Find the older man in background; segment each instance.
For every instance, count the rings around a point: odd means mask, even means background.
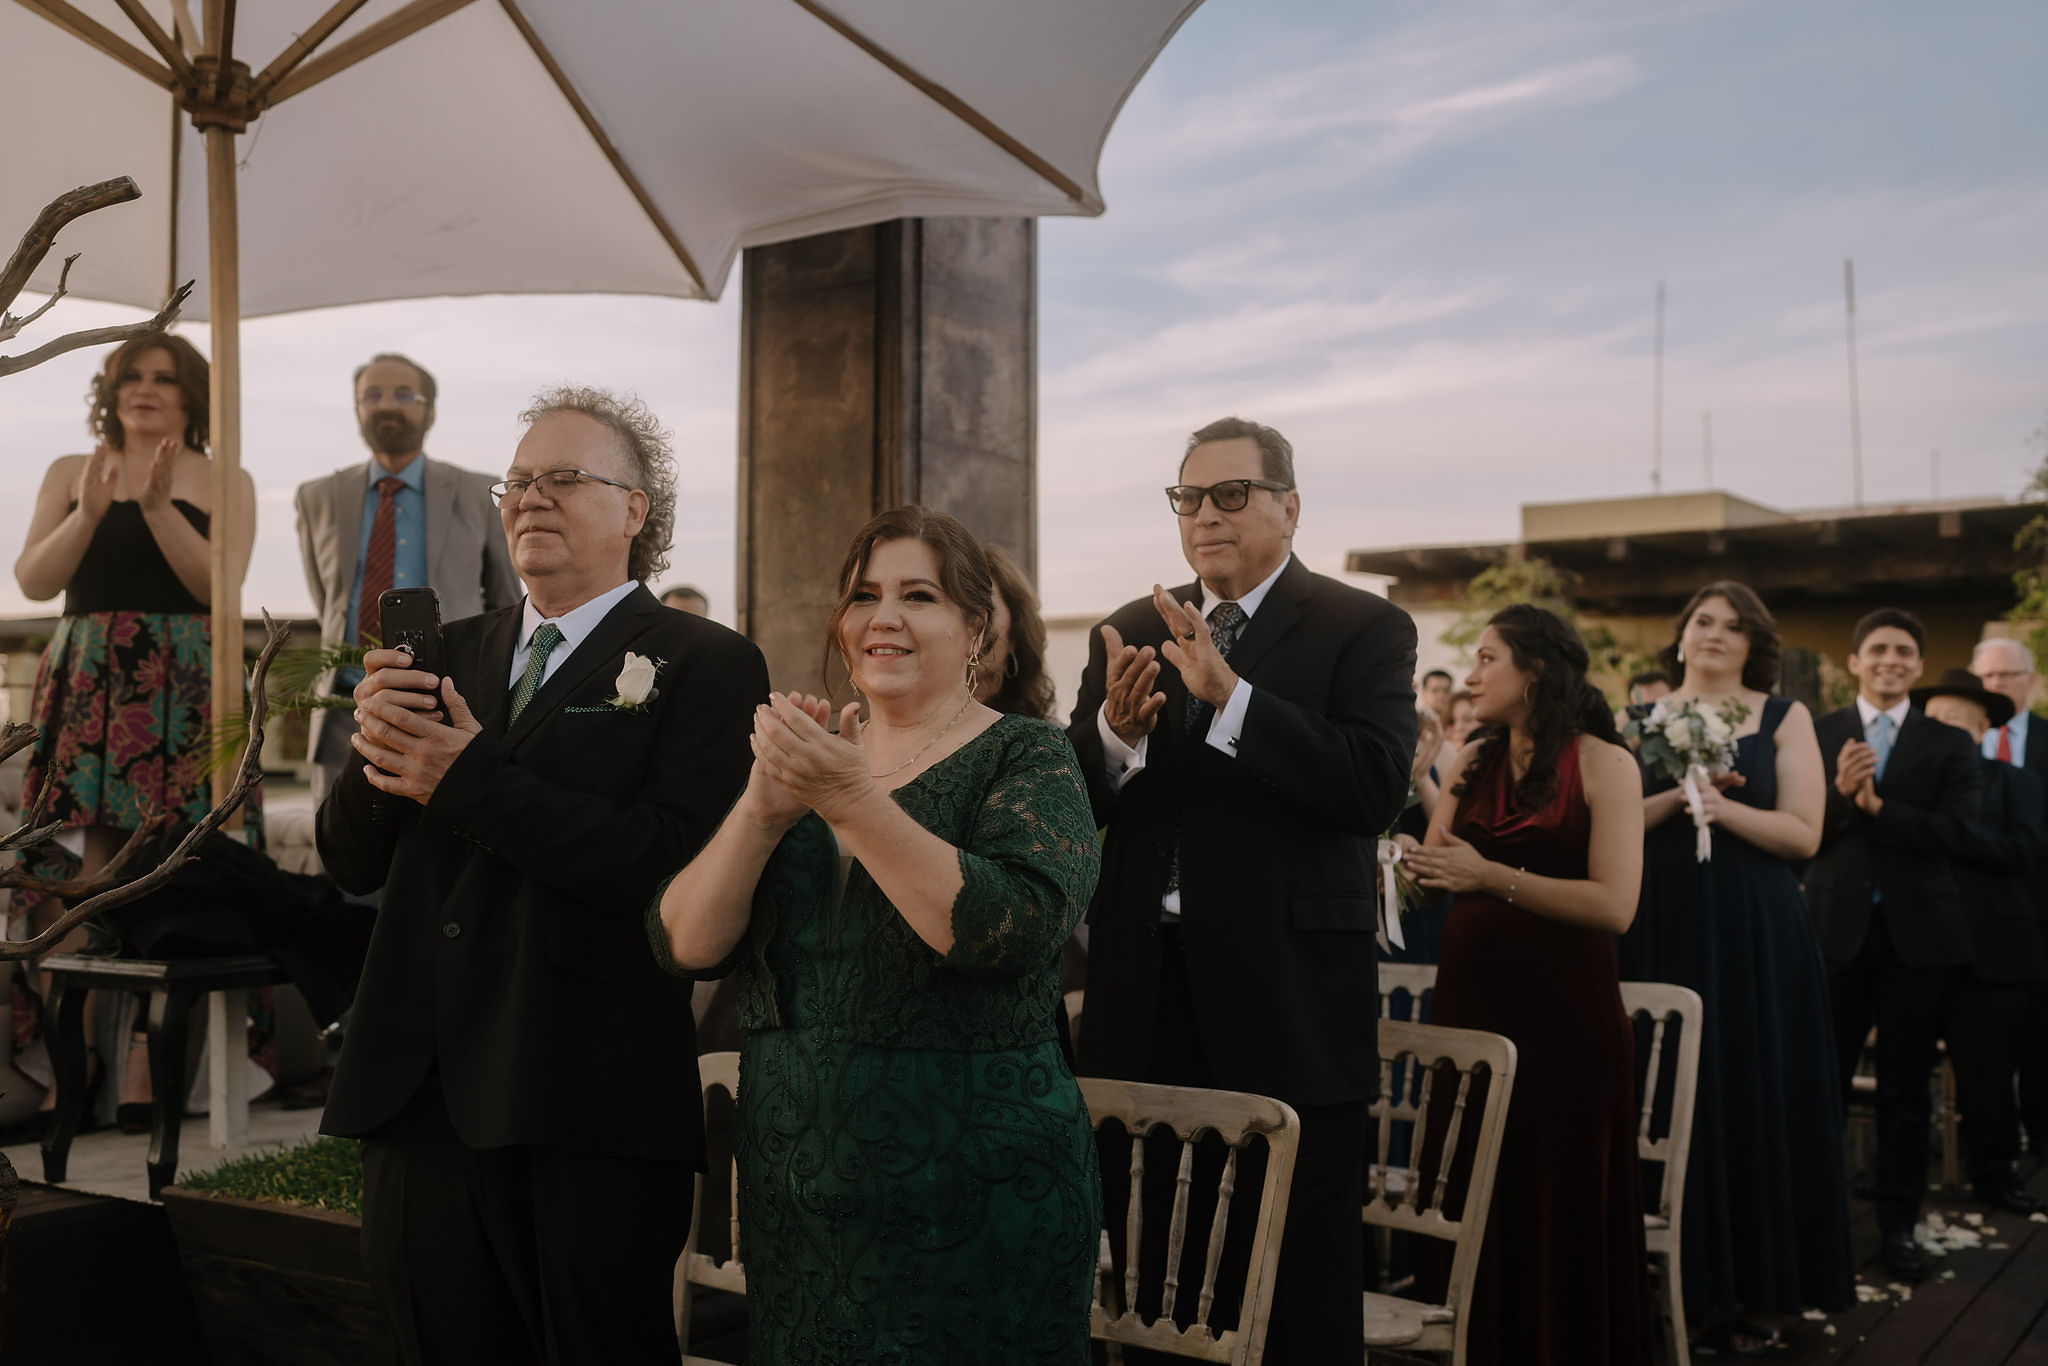
[[[321,624],[322,648],[381,642],[378,602],[386,589],[429,586],[438,594],[443,620],[453,620],[516,603],[523,592],[488,497],[492,476],[427,458],[422,447],[436,416],[437,383],[424,367],[402,355],[383,352],[356,370],[353,383],[359,430],[372,459],[300,485],[294,499],[305,580]],[[316,803],[352,755],[348,741],[355,728],[348,710],[321,710],[313,713],[308,757],[313,761]],[[354,669],[329,674],[320,691],[345,696],[362,675]]]
[[[2048,724],[2035,725],[2031,709],[2038,686],[2032,652],[2024,642],[2004,636],[1980,641],[1973,654],[1971,669],[1989,690],[2010,699],[2015,709],[2011,720],[1985,733],[1981,750],[1986,757],[2021,766],[2048,785]],[[2029,1148],[2037,1159],[2048,1158],[2048,986],[2036,985],[2030,989],[2028,1004],[2020,1026],[2018,1087],[2021,1118]],[[2048,920],[2048,861],[2034,867],[2028,882],[2037,913]]]

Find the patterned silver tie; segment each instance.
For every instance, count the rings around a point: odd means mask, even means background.
[[[1227,660],[1244,623],[1248,622],[1248,616],[1236,601],[1221,601],[1212,608],[1207,619],[1212,642],[1220,657]],[[1185,729],[1192,740],[1202,702],[1191,691],[1186,698]]]
[[[527,668],[514,688],[507,725],[514,723],[541,687],[549,657],[555,648],[564,638],[562,633],[554,624],[544,622],[535,631],[530,641]]]

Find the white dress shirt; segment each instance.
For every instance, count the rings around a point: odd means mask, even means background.
[[[543,618],[529,596],[524,603],[520,643],[512,660],[507,689],[516,687],[526,669],[533,634],[544,621],[551,620],[563,637],[549,656],[541,681],[543,687],[576,648],[615,607],[641,585],[629,580],[555,619]]]
[[[1150,735],[1142,736],[1135,747],[1126,744],[1109,726],[1105,704],[1098,712],[1098,732],[1103,744],[1105,774],[1118,789],[1145,766]],[[1205,743],[1234,759],[1252,692],[1250,682],[1240,677],[1226,703],[1212,719]],[[1247,619],[1239,629],[1239,639],[1249,628],[1250,620],[1289,561],[1285,559],[1268,577],[1236,601]],[[1200,609],[1204,623],[1222,600],[1204,581]],[[1180,896],[1177,888],[1162,896],[1162,914],[1174,920],[1180,916]]]

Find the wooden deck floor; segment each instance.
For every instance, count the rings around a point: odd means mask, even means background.
[[[1820,1366],[1824,1363],[1852,1366],[2048,1366],[2048,1223],[1991,1211],[1955,1189],[1933,1191],[1925,1209],[1979,1236],[1980,1246],[1954,1249],[1940,1260],[1934,1278],[1901,1294],[1891,1289],[1878,1253],[1878,1231],[1869,1201],[1855,1202],[1853,1234],[1860,1265],[1859,1282],[1877,1297],[1824,1321],[1790,1320],[1784,1326],[1788,1346],[1764,1359],[1773,1366]],[[2048,1168],[2037,1167],[2027,1185],[2034,1194],[2048,1196]]]

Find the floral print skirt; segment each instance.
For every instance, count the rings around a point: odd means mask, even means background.
[[[208,767],[212,747],[210,692],[211,634],[207,615],[104,612],[62,617],[41,659],[29,719],[41,732],[28,753],[22,797],[23,812],[43,795],[42,820],[60,822],[66,830],[94,826],[133,831],[151,806],[171,813],[174,825],[190,827],[212,808]],[[76,870],[76,859],[52,840],[26,853],[23,861],[37,874],[62,878]],[[245,800],[245,823],[260,848],[260,786]],[[13,920],[28,912],[40,897],[25,891],[14,896]]]

